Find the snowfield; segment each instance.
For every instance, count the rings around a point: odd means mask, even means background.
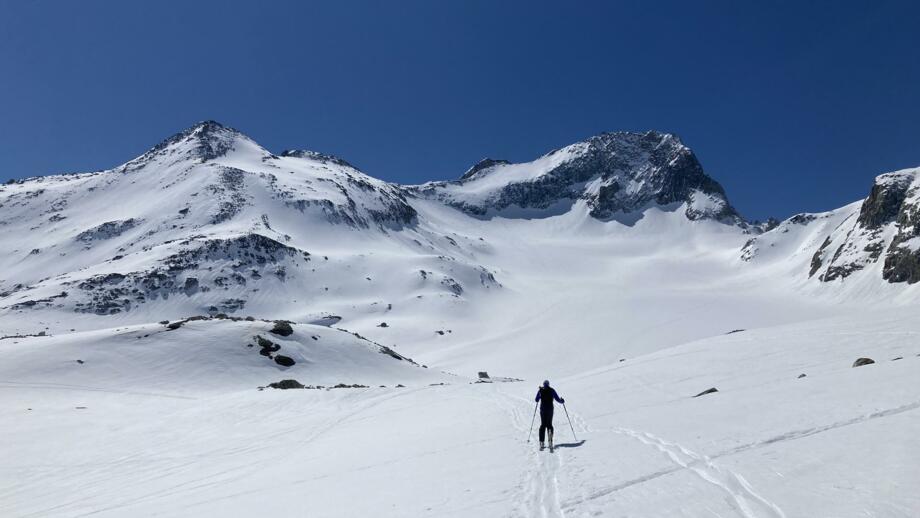
[[[920,169],[879,176],[868,198],[827,213],[801,214],[769,228],[741,221],[718,184],[704,175],[687,147],[668,134],[604,134],[522,165],[484,160],[458,182],[406,187],[375,180],[340,159],[304,150],[273,154],[239,133],[209,121],[174,136],[128,164],[103,172],[32,179],[0,187],[0,267],[0,517],[141,516],[351,516],[914,517],[920,515],[920,324],[915,261]],[[556,450],[538,451],[532,423],[536,386],[548,377],[566,402],[555,411]],[[271,388],[283,381],[306,388]]]

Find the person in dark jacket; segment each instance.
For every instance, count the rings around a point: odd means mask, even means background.
[[[540,403],[540,411],[541,423],[539,431],[540,450],[544,449],[544,440],[547,430],[550,450],[553,451],[553,435],[554,431],[552,423],[554,407],[554,400],[560,403],[564,404],[565,400],[559,396],[556,392],[550,385],[549,380],[544,380],[542,387],[538,388],[535,401]]]

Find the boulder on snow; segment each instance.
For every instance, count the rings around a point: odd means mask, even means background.
[[[694,398],[713,393],[718,392],[718,388],[712,387],[692,397],[694,397]]]
[[[807,375],[803,373],[801,374],[796,378],[799,379],[807,377],[805,376]]]
[[[274,361],[278,364],[282,366],[289,367],[295,365],[296,361],[291,358],[280,354],[274,357]]]
[[[852,367],[857,367],[866,365],[873,364],[876,362],[870,358],[862,357],[860,358],[859,358],[853,363]]]
[[[271,357],[271,353],[275,352],[280,350],[280,345],[274,343],[266,339],[259,335],[258,334],[255,338],[258,345],[261,349],[259,353],[264,356]]]
[[[488,373],[485,371],[482,371],[478,372],[478,378],[481,379],[488,379],[490,378]]]
[[[280,321],[276,321],[274,327],[270,331],[271,333],[276,334],[282,336],[289,336],[293,333],[293,329],[288,321],[278,320]]]
[[[306,387],[297,381],[293,379],[286,379],[278,382],[270,383],[268,386],[272,388],[279,389],[302,389]]]

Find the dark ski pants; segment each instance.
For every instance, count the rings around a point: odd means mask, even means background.
[[[539,440],[542,444],[544,442],[545,434],[546,430],[549,429],[551,436],[554,432],[552,423],[553,415],[553,408],[545,409],[541,408],[540,412],[541,422],[539,430]]]

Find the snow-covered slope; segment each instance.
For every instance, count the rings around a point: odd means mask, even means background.
[[[918,324],[910,310],[883,314],[864,314],[717,336],[552,381],[564,398],[577,438],[573,436],[562,408],[556,408],[556,453],[537,452],[534,437],[527,443],[536,382],[323,390],[211,390],[179,390],[175,377],[139,380],[102,372],[101,353],[81,367],[64,355],[58,367],[25,361],[16,368],[8,367],[9,350],[0,347],[3,440],[0,444],[0,514],[7,516],[309,516],[313,517],[500,516],[785,517],[914,517],[920,509],[916,439],[920,425]],[[867,356],[877,363],[853,369],[854,359]],[[97,380],[90,385],[82,368],[97,368]],[[16,359],[35,360],[41,351],[15,353]],[[151,359],[135,355],[138,345],[124,344],[131,358]],[[252,363],[262,359],[235,343]],[[194,381],[206,386],[213,372]],[[719,392],[693,398],[710,387]]]
[[[281,516],[599,516],[917,516],[920,503],[908,489],[920,484],[920,474],[910,459],[919,425],[916,326],[920,169],[881,175],[867,198],[826,213],[797,215],[770,229],[744,221],[688,148],[672,135],[654,132],[602,134],[521,165],[486,159],[455,181],[404,187],[374,179],[339,158],[311,151],[272,153],[237,131],[209,120],[173,136],[129,163],[102,172],[19,179],[0,188],[0,411],[5,440],[0,446],[0,516],[276,515]],[[535,384],[547,377],[558,383],[582,443],[568,438],[561,408],[555,420],[560,447],[551,458],[525,442]],[[286,379],[333,390],[257,390]],[[474,383],[483,370],[497,383]],[[877,363],[852,369],[862,355]],[[712,386],[719,392],[692,398]]]

